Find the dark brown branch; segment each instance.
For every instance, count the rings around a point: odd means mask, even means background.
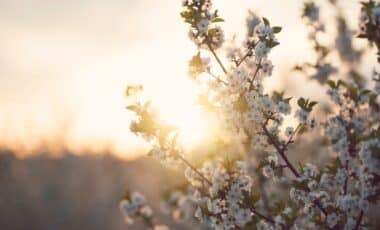
[[[265,134],[268,138],[271,143],[275,148],[277,152],[285,162],[287,166],[291,171],[294,175],[294,176],[298,178],[301,176],[289,160],[287,156],[285,154],[286,149],[284,148],[280,148],[279,144],[278,143],[272,136],[267,129],[266,126],[269,120],[268,118],[265,123],[264,123],[262,127]],[[325,216],[327,216],[327,212],[320,202],[319,200],[314,200],[313,202],[321,211]],[[311,192],[309,188],[305,188],[308,193]]]
[[[254,74],[252,79],[251,82],[253,82],[257,76],[259,71],[262,66],[261,67],[262,59],[260,59]]]
[[[295,130],[291,135],[288,140],[283,147],[283,150],[286,151],[289,145],[289,144],[293,143],[293,139],[302,126],[302,124],[298,124],[298,125]]]
[[[263,219],[272,224],[275,224],[275,222],[272,218],[265,215],[257,211],[256,209],[252,208],[251,209],[252,213],[253,213],[257,216]]]
[[[345,179],[343,187],[343,194],[346,195],[347,193],[348,183],[349,175],[347,175],[347,177]],[[345,168],[348,174],[348,165],[349,161],[347,160],[346,159]]]
[[[287,165],[277,165],[279,166],[274,166],[273,170],[274,169],[281,169],[286,168],[289,166]]]
[[[364,212],[363,214],[363,211],[361,211],[357,220],[354,230],[358,230],[362,220]]]
[[[261,65],[261,60],[263,59],[260,59],[257,67],[252,78],[249,82],[250,84],[249,88],[251,91],[253,87],[253,83],[258,74],[259,71],[262,66]]]
[[[278,143],[272,136],[269,132],[266,127],[266,125],[265,123],[262,127],[265,134],[268,138],[272,145],[274,146],[278,153],[282,158],[287,166],[292,172],[296,177],[300,177],[300,175],[291,163],[287,157],[284,152],[284,149],[280,147]]]

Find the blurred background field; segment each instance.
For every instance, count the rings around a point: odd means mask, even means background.
[[[160,209],[158,201],[162,193],[181,179],[176,173],[163,168],[158,163],[148,159],[143,159],[131,162],[121,160],[110,154],[77,156],[67,153],[58,158],[51,158],[46,152],[26,159],[17,159],[13,152],[2,150],[0,154],[0,222],[1,229],[11,230],[24,229],[130,229],[125,223],[119,209],[119,202],[125,190],[129,188],[133,191],[144,191],[148,200],[156,210]],[[158,214],[160,220],[170,223],[168,216]],[[142,229],[142,225],[136,224],[131,229]]]

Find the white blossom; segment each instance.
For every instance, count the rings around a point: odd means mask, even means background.
[[[208,30],[209,22],[207,19],[201,19],[197,24],[197,28],[200,33],[204,33]]]
[[[267,165],[263,167],[262,170],[264,176],[268,178],[270,178],[274,176],[274,172],[271,166],[269,165]]]
[[[339,214],[338,216],[336,213],[332,213],[328,215],[327,218],[327,223],[330,228],[333,228],[340,220]]]
[[[289,137],[293,134],[294,130],[294,128],[292,127],[287,127],[285,130],[285,134],[288,138]]]
[[[269,53],[269,49],[266,45],[265,42],[260,41],[256,44],[255,49],[255,55],[257,59],[261,59],[265,57],[267,57],[265,56]]]
[[[308,119],[309,113],[308,111],[301,109],[299,110],[297,110],[296,115],[296,117],[301,124],[306,124]]]

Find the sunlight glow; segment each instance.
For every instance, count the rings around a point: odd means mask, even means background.
[[[162,95],[155,104],[157,107],[163,120],[177,127],[179,131],[179,140],[186,148],[194,148],[198,144],[202,144],[210,140],[212,135],[212,127],[209,121],[210,118],[205,113],[196,103],[196,96],[195,86],[192,84],[187,84],[180,88],[182,93],[178,93],[174,98],[167,98],[173,95]]]
[[[193,147],[198,143],[205,142],[209,138],[210,130],[206,122],[206,120],[200,108],[195,105],[181,105],[176,107],[166,106],[161,106],[160,111],[164,120],[172,124],[178,128],[180,132],[180,140],[185,146],[189,147]]]
[[[141,0],[132,4],[128,1],[116,1],[111,4],[95,4],[91,1],[73,4],[73,9],[81,9],[75,11],[67,10],[63,1],[50,1],[36,14],[23,14],[30,11],[28,7],[1,8],[7,14],[0,14],[5,33],[0,38],[4,57],[0,57],[0,105],[0,147],[27,154],[44,149],[50,151],[95,152],[100,153],[111,152],[121,157],[134,158],[144,154],[147,147],[142,139],[129,132],[129,124],[134,115],[124,109],[126,105],[123,95],[125,87],[129,84],[141,84],[147,93],[147,97],[158,109],[166,121],[178,127],[181,132],[180,138],[186,146],[204,144],[215,136],[217,125],[215,120],[205,115],[195,103],[197,93],[191,81],[186,78],[188,61],[197,50],[187,38],[188,29],[178,15],[181,5],[173,0],[161,1],[151,1]],[[239,1],[239,7],[235,7],[236,1],[221,0],[216,3],[225,18],[229,18],[224,24],[226,35],[241,34],[237,28],[243,28],[247,8],[263,13],[276,24],[282,25],[286,29],[279,35],[279,39],[284,46],[279,46],[273,54],[272,62],[276,64],[274,75],[270,80],[270,89],[273,84],[282,85],[286,88],[287,78],[282,76],[293,63],[302,62],[307,55],[308,45],[305,29],[301,23],[297,23],[302,2],[269,0],[265,1]],[[300,93],[308,95],[312,92],[309,87],[299,87]],[[354,20],[358,16],[350,10],[350,14]],[[89,12],[93,16],[91,21],[87,21]],[[347,5],[347,9],[356,9]],[[52,13],[59,9],[59,14]]]

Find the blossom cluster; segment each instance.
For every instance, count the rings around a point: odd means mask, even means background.
[[[150,219],[152,216],[153,212],[151,208],[147,205],[146,206],[146,201],[145,197],[141,194],[137,192],[133,192],[132,194],[126,194],[124,198],[120,203],[120,208],[125,218],[126,222],[131,223],[133,223],[133,217],[136,216],[140,216],[145,219]]]
[[[336,185],[339,189],[336,189],[333,197],[336,202],[337,212],[335,215],[341,220],[345,219],[347,223],[344,229],[353,229],[358,218],[362,219],[362,216],[368,212],[369,206],[377,201],[380,188],[376,178],[380,177],[380,161],[378,157],[380,143],[380,139],[376,130],[373,130],[373,124],[378,124],[379,111],[376,110],[377,103],[375,100],[377,97],[376,93],[368,90],[362,90],[353,82],[348,83],[340,81],[338,82],[329,82],[330,87],[329,94],[334,102],[339,105],[339,111],[327,121],[326,128],[326,136],[332,143],[333,150],[337,155],[337,160],[334,166],[330,168],[331,172],[335,179]]]
[[[368,90],[356,79],[332,81],[328,78],[336,69],[324,58],[328,52],[319,43],[316,34],[324,28],[319,15],[320,9],[312,2],[306,2],[302,16],[313,29],[312,40],[321,56],[317,60],[315,77],[327,90],[327,94],[331,99],[331,109],[327,120],[316,120],[312,112],[318,102],[301,97],[294,106],[284,92],[267,92],[263,80],[270,77],[275,69],[269,57],[273,48],[280,44],[275,36],[281,32],[281,27],[271,25],[269,20],[250,11],[246,20],[247,32],[241,46],[237,46],[235,39],[225,46],[223,29],[218,25],[223,21],[209,0],[184,0],[181,16],[190,28],[190,39],[197,45],[197,53],[189,60],[189,74],[199,88],[202,105],[218,120],[221,134],[228,142],[218,147],[215,154],[205,156],[199,164],[188,160],[184,151],[177,139],[178,130],[160,119],[159,115],[150,103],[134,100],[127,108],[137,115],[131,126],[131,131],[144,138],[153,146],[149,154],[164,163],[169,163],[183,169],[186,180],[185,185],[166,196],[165,207],[170,207],[174,219],[191,222],[195,220],[202,227],[214,229],[313,229],[317,228],[338,229],[365,229],[369,226],[368,214],[370,207],[378,201],[380,193],[379,183],[380,173],[380,133],[379,74],[374,72],[375,90]],[[290,148],[303,133],[314,128],[322,129],[321,138],[329,148],[320,150],[328,153],[329,164],[321,165],[300,162],[296,165],[289,157]],[[152,212],[140,195],[134,193],[124,199],[120,205],[128,220],[134,217],[141,217],[153,229]],[[351,41],[352,37],[348,32],[344,19],[340,18],[340,31],[346,34],[338,39]],[[128,98],[137,94],[141,89],[135,86],[127,89]],[[292,115],[298,124],[292,127],[285,122]],[[288,190],[280,195],[274,191],[279,188]],[[220,57],[221,50],[225,52],[225,58]],[[352,48],[351,54],[358,52]]]
[[[185,9],[181,13],[181,17],[184,18],[185,22],[191,25],[189,32],[189,36],[192,41],[198,46],[202,46],[211,47],[214,49],[220,48],[224,41],[224,35],[223,31],[220,26],[216,25],[218,22],[222,22],[224,20],[219,17],[217,11],[212,11],[212,4],[210,0],[184,0],[182,4]]]
[[[360,13],[359,24],[359,37],[362,38],[368,39],[369,42],[374,43],[377,48],[378,52],[378,62],[380,62],[380,2],[372,0],[367,1],[369,2],[362,2],[361,15]]]
[[[168,226],[164,225],[155,224],[154,221],[153,215],[153,211],[149,205],[147,205],[146,199],[142,194],[138,192],[134,192],[130,193],[126,192],[124,196],[119,205],[122,213],[127,224],[132,224],[136,218],[140,218],[144,221],[143,222],[154,230],[168,230],[169,228]]]
[[[331,76],[337,72],[337,68],[332,65],[328,60],[328,56],[330,52],[326,44],[324,44],[318,39],[318,35],[325,32],[325,24],[321,18],[320,13],[320,8],[315,2],[309,1],[304,3],[304,6],[302,16],[309,30],[308,38],[312,42],[313,48],[317,56],[315,63],[307,62],[301,64],[294,67],[294,69],[299,71],[312,73],[310,78],[317,80],[320,84],[324,84]],[[346,42],[350,37],[347,32],[345,37],[340,36],[337,40],[337,46],[342,45],[341,41]],[[344,46],[350,46],[350,44],[345,43]],[[345,25],[341,25],[343,30]],[[342,31],[338,35],[343,35]],[[345,50],[347,53],[348,51],[346,48]]]
[[[246,167],[243,162],[236,162],[236,167],[227,170],[221,163],[212,161],[214,162],[206,162],[204,166],[199,171],[204,175],[204,179],[200,178],[190,167],[185,170],[185,175],[191,185],[197,188],[193,197],[197,205],[195,216],[202,223],[215,229],[225,228],[232,229],[236,227],[243,227],[252,220],[252,215],[251,208],[254,207],[250,200],[252,184],[251,177],[247,173]],[[204,186],[201,185],[205,182]]]

